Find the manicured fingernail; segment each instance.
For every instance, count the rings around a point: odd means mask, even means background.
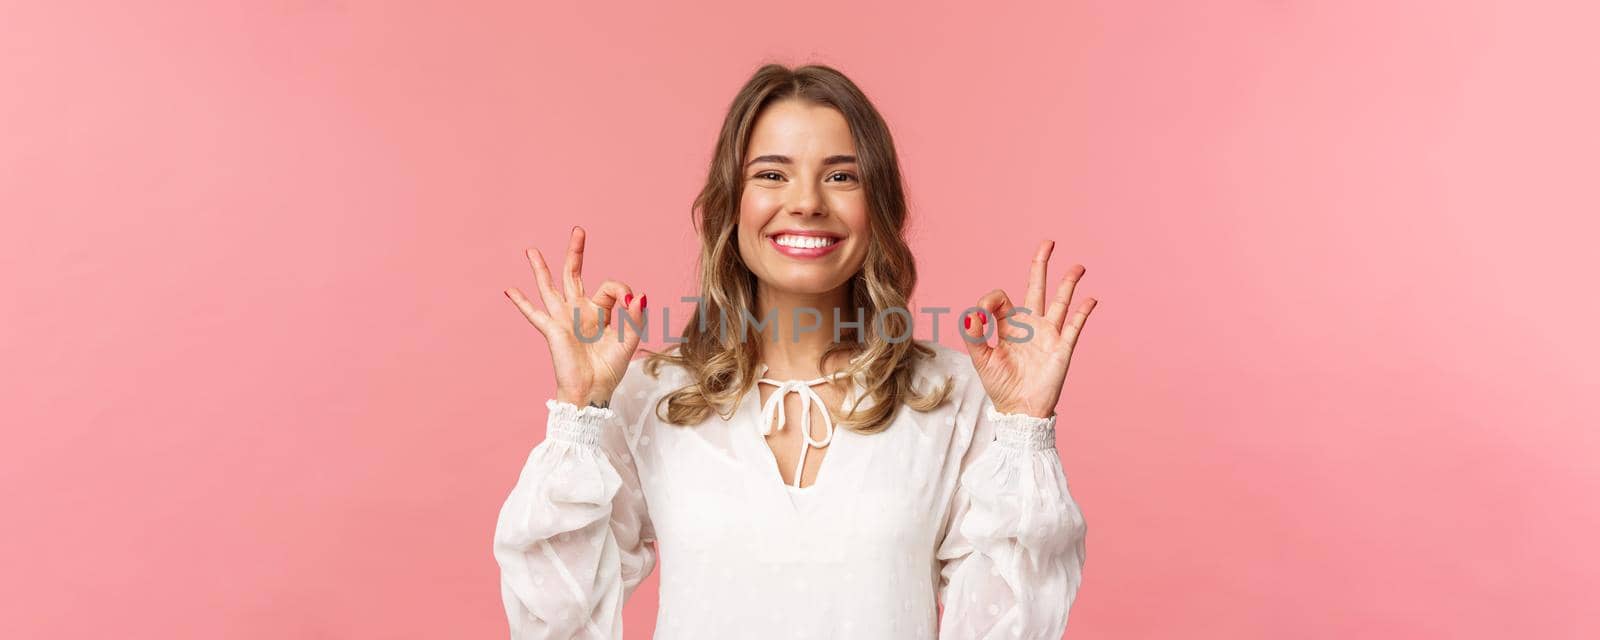
[[[971,316],[965,316],[964,319],[964,324],[965,328],[970,329],[971,325]]]
[[[647,295],[641,295],[641,309],[647,308]]]
[[[630,293],[625,296],[625,306],[630,306],[631,304],[632,294]]]
[[[981,314],[981,312],[978,316],[981,324],[986,325],[987,321],[987,314]]]

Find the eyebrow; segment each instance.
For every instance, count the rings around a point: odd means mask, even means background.
[[[781,164],[795,164],[790,157],[782,155],[771,155],[769,154],[756,157],[750,160],[745,167],[762,162],[769,162]],[[858,161],[854,155],[833,155],[825,158],[822,163],[825,166],[838,164],[854,163]]]

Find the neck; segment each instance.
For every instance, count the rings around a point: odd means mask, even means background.
[[[855,310],[846,308],[850,290],[848,283],[834,290],[818,294],[797,293],[772,289],[763,283],[757,286],[755,318],[763,321],[771,316],[765,327],[758,331],[752,326],[752,338],[759,341],[763,361],[768,365],[770,377],[817,377],[825,373],[816,370],[818,359],[833,343],[835,309],[842,321],[853,322],[857,319]]]

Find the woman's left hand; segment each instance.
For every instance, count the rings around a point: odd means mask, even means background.
[[[1059,399],[1074,347],[1089,314],[1096,305],[1094,297],[1080,303],[1068,322],[1066,317],[1075,285],[1085,272],[1083,265],[1075,265],[1057,286],[1055,298],[1043,312],[1048,261],[1055,242],[1047,240],[1039,247],[1033,262],[1024,307],[1014,307],[1006,293],[997,288],[982,296],[975,306],[988,311],[963,316],[964,338],[968,353],[995,409],[1002,413],[1020,413],[1042,418],[1051,416]],[[989,336],[998,334],[997,344],[989,345]],[[997,327],[992,334],[989,325]]]

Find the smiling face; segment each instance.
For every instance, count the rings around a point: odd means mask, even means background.
[[[827,294],[843,287],[861,269],[869,246],[868,201],[855,158],[856,152],[850,128],[842,114],[832,107],[787,98],[768,105],[754,123],[746,151],[737,240],[741,258],[759,280],[759,286],[775,292],[811,295]]]

